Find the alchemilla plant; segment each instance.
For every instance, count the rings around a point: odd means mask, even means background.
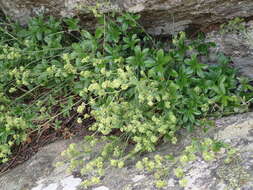
[[[89,180],[82,182],[86,187],[99,183],[107,166],[123,167],[126,160],[139,153],[154,151],[159,142],[168,141],[176,145],[178,139],[177,132],[184,127],[190,131],[197,127],[206,127],[209,123],[207,118],[211,116],[224,115],[247,111],[252,95],[252,87],[246,79],[236,78],[236,72],[229,64],[230,60],[220,53],[219,62],[211,65],[200,61],[199,56],[208,56],[208,49],[215,44],[205,42],[199,39],[188,42],[184,31],[173,37],[169,50],[164,50],[161,43],[149,36],[138,24],[139,16],[126,13],[122,15],[106,14],[102,15],[96,14],[98,21],[98,26],[94,32],[89,32],[80,28],[77,19],[70,19],[57,20],[51,17],[47,18],[38,17],[31,20],[27,28],[23,28],[16,24],[1,23],[0,48],[0,125],[0,154],[1,162],[7,162],[13,146],[24,142],[30,133],[49,125],[57,129],[61,124],[61,118],[73,117],[80,126],[88,118],[94,118],[95,122],[89,128],[95,135],[84,138],[91,144],[79,151],[74,143],[62,154],[71,157],[69,172],[79,168],[82,175],[91,174]],[[103,144],[101,150],[95,158],[86,163],[79,157],[90,152],[98,142]],[[154,167],[146,160],[138,165],[148,170],[157,169],[161,166],[162,158],[156,156],[154,161],[159,163]],[[182,162],[194,159],[194,150],[181,158]],[[210,159],[214,156],[208,148],[202,156],[206,159]],[[158,177],[157,186],[164,187],[163,182]],[[174,172],[179,176],[181,169]],[[185,185],[185,179],[180,182]]]
[[[252,88],[248,83],[246,79],[236,78],[236,71],[228,65],[230,60],[223,55],[217,55],[220,61],[214,65],[199,62],[199,56],[207,56],[209,47],[215,45],[211,43],[205,43],[200,39],[186,43],[185,33],[180,33],[173,38],[171,48],[167,51],[161,49],[159,45],[137,25],[137,18],[131,15],[124,15],[116,19],[113,17],[108,20],[106,15],[100,17],[102,30],[98,28],[94,35],[85,32],[85,39],[92,42],[97,38],[99,31],[103,31],[100,37],[101,44],[96,45],[96,58],[90,56],[90,54],[79,59],[93,69],[83,73],[91,82],[82,89],[79,94],[87,100],[92,109],[89,115],[97,120],[89,129],[104,136],[102,137],[90,136],[84,141],[89,143],[80,152],[74,144],[62,154],[70,160],[69,172],[80,169],[82,176],[90,176],[82,184],[87,187],[97,184],[104,175],[108,166],[122,168],[128,159],[141,152],[154,151],[158,142],[167,141],[177,144],[177,132],[182,128],[186,128],[190,131],[197,127],[209,126],[208,117],[228,114],[246,111],[252,94]],[[201,144],[201,153],[194,147],[186,147],[186,151],[177,162],[181,164],[193,161],[196,157],[195,153],[200,153],[205,161],[211,161],[215,159],[216,153],[223,147],[221,143],[206,138]],[[151,161],[147,159],[137,163],[137,167],[154,173],[155,184],[159,189],[165,186],[166,182],[162,180],[168,169],[163,167],[162,160],[166,159],[158,155]],[[89,154],[100,143],[104,144],[97,156],[89,161],[78,160],[81,155]],[[187,181],[183,176],[183,168],[179,167],[174,172],[176,177],[180,178],[180,185],[185,186]],[[80,122],[89,116],[86,114],[79,118]],[[86,107],[81,105],[77,110],[82,110]]]

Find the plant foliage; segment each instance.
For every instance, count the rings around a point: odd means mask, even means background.
[[[106,144],[101,152],[100,156],[94,161],[98,164],[112,153],[116,159],[126,154],[120,146],[134,145],[131,154],[147,151],[153,151],[159,142],[166,140],[176,144],[178,130],[185,127],[190,131],[197,127],[202,127],[208,125],[207,118],[214,115],[218,116],[247,111],[249,102],[252,97],[252,86],[245,80],[236,78],[236,71],[229,65],[230,60],[223,55],[219,55],[219,62],[211,65],[200,61],[199,57],[208,55],[208,50],[212,43],[206,43],[201,39],[187,42],[185,33],[181,32],[174,37],[169,50],[162,49],[154,39],[145,33],[138,23],[139,16],[127,13],[122,15],[98,15],[98,21],[99,25],[93,33],[80,29],[77,19],[69,19],[57,20],[51,17],[47,19],[40,17],[32,19],[26,28],[13,24],[2,23],[0,30],[0,113],[0,143],[0,157],[3,162],[7,161],[13,146],[24,142],[30,133],[48,125],[56,128],[61,126],[61,117],[72,117],[73,112],[78,125],[91,116],[97,121],[89,128],[96,133],[108,137],[111,141],[105,140]],[[112,165],[124,166],[120,160],[112,161]],[[86,111],[89,106],[90,114]],[[90,137],[93,144],[95,139]],[[95,175],[94,181],[98,181]],[[70,151],[75,151],[73,147]]]

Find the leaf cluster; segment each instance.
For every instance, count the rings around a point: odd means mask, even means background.
[[[168,51],[160,48],[157,42],[143,30],[138,23],[139,16],[127,13],[121,15],[111,14],[98,15],[98,26],[93,33],[82,29],[78,24],[78,20],[73,18],[58,20],[52,17],[46,19],[42,17],[32,19],[26,29],[16,24],[2,24],[1,28],[0,53],[0,70],[1,114],[0,123],[2,127],[0,133],[0,141],[2,146],[7,147],[8,150],[0,150],[3,158],[7,158],[11,151],[11,147],[24,141],[31,131],[35,131],[49,125],[61,128],[62,118],[75,118],[79,125],[88,118],[93,118],[97,121],[89,128],[97,134],[108,135],[120,134],[120,140],[134,145],[133,152],[153,151],[158,143],[164,140],[168,140],[175,144],[177,140],[177,133],[182,127],[192,131],[196,127],[206,126],[205,118],[215,115],[223,115],[247,111],[249,101],[252,97],[252,87],[247,80],[236,78],[236,71],[229,65],[230,60],[223,55],[217,55],[220,61],[212,65],[200,61],[200,57],[208,55],[208,48],[214,44],[199,40],[187,42],[185,33],[181,32],[173,38],[171,46]],[[87,115],[87,109],[91,111]]]

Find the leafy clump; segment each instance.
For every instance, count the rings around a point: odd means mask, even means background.
[[[154,151],[157,144],[163,141],[169,141],[176,145],[178,139],[177,132],[182,128],[186,128],[190,131],[197,127],[202,127],[208,125],[207,118],[211,116],[222,115],[247,111],[250,98],[252,98],[252,88],[246,80],[236,79],[236,71],[228,65],[230,60],[223,55],[219,55],[219,62],[211,65],[200,61],[200,56],[207,56],[209,47],[214,44],[198,40],[187,42],[185,33],[181,32],[173,38],[169,50],[162,49],[160,43],[145,33],[138,23],[139,16],[127,13],[122,15],[97,15],[99,25],[93,33],[80,29],[77,19],[65,19],[59,21],[51,17],[45,21],[42,17],[32,19],[27,28],[22,28],[17,25],[1,25],[0,54],[0,73],[1,113],[0,122],[2,126],[0,133],[0,156],[4,163],[10,154],[12,146],[19,144],[26,140],[30,132],[50,125],[59,128],[64,118],[74,118],[79,126],[87,119],[94,118],[96,122],[89,129],[102,136],[97,138],[96,136],[87,137],[91,145],[87,150],[79,152],[74,144],[63,154],[72,156],[70,172],[84,163],[78,157],[83,153],[88,153],[97,143],[102,141],[104,145],[97,157],[92,160],[81,170],[83,175],[89,172],[93,173],[91,180],[84,182],[85,186],[92,185],[100,181],[100,176],[104,175],[104,162],[110,162],[111,166],[123,167],[126,160],[137,153],[148,151]],[[208,158],[213,156],[207,153],[204,157]],[[161,181],[156,185],[163,186]]]
[[[98,141],[106,143],[95,159],[90,161],[86,166],[86,161],[71,169],[84,165],[83,174],[92,173],[92,178],[84,182],[84,186],[89,186],[93,178],[100,178],[104,173],[104,167],[101,172],[93,173],[101,170],[96,165],[98,157],[104,165],[108,162],[115,167],[122,167],[125,161],[137,153],[155,150],[156,145],[162,141],[169,141],[176,145],[178,139],[177,132],[182,128],[186,128],[191,131],[196,127],[202,127],[210,124],[206,119],[211,116],[217,116],[246,111],[250,100],[252,87],[243,79],[236,79],[236,71],[228,65],[230,60],[223,55],[217,55],[219,58],[217,64],[201,63],[199,57],[208,55],[208,48],[214,44],[198,40],[187,43],[185,33],[181,33],[174,37],[172,45],[168,51],[161,49],[152,38],[146,36],[144,31],[138,27],[134,18],[127,14],[116,18],[112,18],[105,23],[106,16],[102,17],[102,29],[97,29],[95,35],[85,32],[85,43],[93,44],[96,48],[95,55],[92,49],[88,49],[89,53],[85,56],[75,57],[71,61],[78,59],[87,64],[89,71],[82,71],[87,83],[78,95],[86,99],[92,110],[90,115],[96,119],[96,123],[89,129],[108,137],[107,141],[94,137],[90,137],[91,146],[85,147],[90,151]],[[209,151],[203,151],[203,158],[211,161],[214,157],[214,153]],[[157,181],[157,186],[161,187],[165,185],[162,181]],[[133,148],[127,149],[129,146],[125,143],[134,144]],[[104,43],[94,45],[95,40]],[[98,35],[100,31],[104,31],[103,35]],[[189,159],[185,155],[182,160]],[[182,186],[186,183],[182,178]]]
[[[86,83],[84,87],[79,93],[84,99],[89,100],[89,105],[92,107],[91,116],[95,118],[97,122],[89,129],[107,135],[111,134],[116,131],[121,131],[129,140],[135,144],[135,152],[144,151],[153,151],[158,141],[162,139],[167,139],[175,143],[177,142],[176,133],[180,128],[185,127],[190,130],[197,126],[204,126],[203,118],[216,114],[222,115],[241,111],[245,110],[247,99],[244,93],[250,89],[238,90],[239,81],[236,79],[235,70],[229,66],[229,59],[221,55],[219,61],[216,65],[209,65],[206,63],[200,63],[198,57],[206,53],[202,51],[196,43],[186,44],[186,38],[183,32],[173,39],[173,46],[167,53],[162,49],[149,47],[147,44],[151,39],[138,37],[137,33],[130,33],[137,30],[135,21],[128,15],[109,22],[104,26],[105,36],[98,36],[85,33],[85,43],[103,40],[103,46],[99,52],[99,43],[95,45],[96,49],[96,54],[92,54],[93,50],[85,49],[84,52],[90,51],[90,55],[72,58],[84,61],[89,70],[85,71]],[[141,29],[138,36],[144,35]],[[130,31],[129,26],[133,27]],[[129,22],[126,26],[123,25]]]
[[[69,81],[74,79],[70,77],[67,77],[63,69],[57,68],[57,65],[61,65],[61,56],[65,51],[69,51],[67,47],[70,43],[68,35],[64,34],[61,22],[51,17],[45,22],[42,16],[31,20],[27,28],[24,28],[16,24],[2,22],[0,29],[0,92],[0,123],[1,127],[0,132],[0,154],[1,162],[7,162],[10,154],[14,145],[18,145],[28,139],[30,133],[39,130],[45,126],[49,121],[53,121],[52,124],[56,122],[57,118],[55,117],[61,110],[54,111],[57,104],[64,105],[65,115],[70,109],[65,103],[67,99],[71,105],[72,96],[64,97],[68,94],[74,95],[67,85],[70,85]],[[53,67],[55,73],[52,74]]]

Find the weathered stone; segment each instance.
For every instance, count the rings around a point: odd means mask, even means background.
[[[10,172],[5,174],[0,177],[0,189],[3,190],[48,190],[58,190],[59,188],[62,190],[75,190],[75,187],[81,183],[81,179],[74,179],[73,176],[65,174],[66,166],[64,166],[61,168],[54,168],[55,163],[62,160],[60,153],[65,150],[68,146],[74,140],[67,140],[63,141],[59,141],[55,143],[49,145],[43,148],[31,159],[23,164],[15,168]]]
[[[216,127],[211,129],[206,135],[199,131],[197,134],[198,137],[204,137],[209,136],[227,143],[239,150],[237,157],[230,164],[224,164],[224,152],[220,153],[215,161],[209,162],[205,161],[199,156],[196,161],[188,163],[185,167],[185,174],[189,182],[185,188],[180,187],[178,179],[171,172],[166,179],[168,183],[164,189],[169,190],[179,190],[183,189],[188,190],[236,190],[238,189],[249,190],[253,189],[253,113],[247,113],[223,118],[216,121]],[[59,168],[53,166],[55,162],[60,160],[59,153],[72,141],[59,141],[44,148],[39,152],[29,161],[0,177],[0,190],[80,190],[81,179],[65,173],[66,165]],[[93,190],[155,190],[154,179],[150,174],[136,170],[133,162],[120,169],[111,169],[107,171],[107,174],[103,180],[101,185],[91,188]],[[151,156],[155,154],[172,154],[179,155],[185,145],[190,142],[190,137],[184,138],[176,145],[170,145],[166,144],[159,147],[157,151],[147,156]],[[172,164],[172,170],[178,165]]]
[[[239,70],[241,74],[251,79],[253,79],[253,56],[248,56],[250,57],[233,57],[232,60],[234,61],[235,65]]]
[[[106,12],[116,10],[118,10],[139,13],[142,15],[142,23],[146,28],[149,33],[157,35],[166,34],[171,34],[177,31],[182,30],[190,26],[199,28],[207,26],[211,24],[224,22],[224,21],[238,16],[241,17],[249,17],[253,16],[253,0],[115,0],[107,1],[99,0],[95,1],[91,0],[0,0],[0,5],[4,12],[11,17],[24,23],[27,22],[28,18],[34,14],[43,13],[54,15],[68,16],[71,15],[83,15],[84,24],[85,23],[90,26],[93,22],[90,16],[87,17],[88,7],[92,5],[94,6],[97,2],[103,5],[101,9]],[[106,2],[112,2],[109,4]]]
[[[240,74],[249,78],[252,80],[253,78],[253,26],[253,22],[251,21],[246,24],[246,30],[244,31],[237,31],[223,34],[219,31],[214,31],[207,34],[207,41],[211,41],[216,43],[216,48],[212,49],[211,51],[211,55],[208,61],[212,63],[212,62],[215,63],[217,58],[216,53],[221,52],[230,57],[233,63],[233,66],[238,69],[239,73]]]

